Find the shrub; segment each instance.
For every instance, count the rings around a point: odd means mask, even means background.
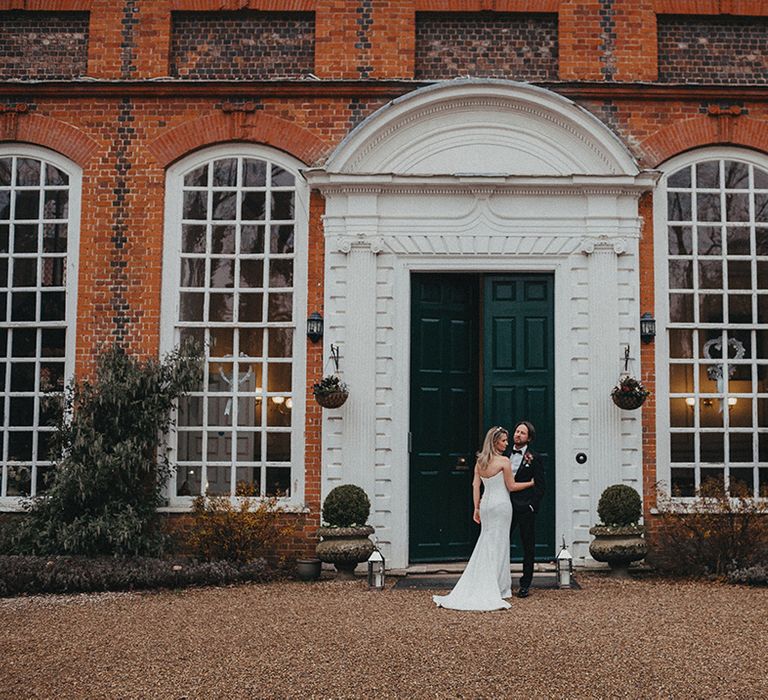
[[[650,543],[651,547],[648,559],[660,570],[677,575],[724,575],[731,571],[762,565],[768,567],[768,503],[756,499],[735,487],[730,494],[725,492],[721,483],[708,481],[697,491],[697,500],[687,503],[675,501],[659,491],[659,507],[661,511]]]
[[[262,558],[243,564],[228,562],[178,562],[153,558],[137,558],[123,559],[111,557],[33,556],[0,556],[0,596],[47,593],[70,593],[161,588],[172,588],[197,585],[223,585],[246,581],[264,582],[276,579],[276,574]]]
[[[201,359],[192,347],[170,354],[162,361],[153,360],[139,361],[117,346],[100,354],[97,360],[95,380],[71,384],[66,391],[64,414],[56,434],[54,455],[60,455],[51,485],[46,494],[33,500],[14,540],[14,550],[18,553],[106,555],[138,555],[159,553],[163,544],[157,511],[162,502],[162,487],[170,472],[167,450],[158,451],[158,441],[166,438],[171,426],[171,410],[176,399],[199,384],[201,373]]]
[[[597,510],[602,523],[611,526],[625,526],[635,524],[639,521],[642,511],[642,505],[640,497],[636,490],[626,484],[617,484],[608,487],[604,490],[599,500]]]
[[[244,496],[236,503],[229,497],[222,496],[206,497],[200,496],[194,499],[192,516],[187,520],[185,530],[182,535],[182,542],[192,554],[206,560],[223,560],[239,562],[246,562],[261,556],[274,554],[279,544],[293,532],[293,528],[281,522],[282,511],[274,498],[259,501]],[[237,495],[246,496],[246,492],[239,486]]]
[[[325,499],[322,509],[323,521],[331,526],[346,527],[365,524],[370,513],[370,500],[363,489],[355,485],[341,485],[332,489]]]

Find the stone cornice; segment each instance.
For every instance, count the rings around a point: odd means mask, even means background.
[[[190,97],[209,97],[215,99],[244,96],[255,98],[299,97],[320,99],[369,96],[393,99],[433,83],[413,80],[308,80],[240,81],[195,81],[166,78],[138,81],[118,81],[84,78],[70,81],[0,81],[0,95],[5,97],[34,98],[130,98],[141,97],[186,99]],[[735,99],[743,101],[768,99],[768,85],[723,85],[643,83],[565,82],[550,81],[535,84],[571,99],[648,100],[710,100]]]
[[[369,194],[428,195],[472,194],[480,198],[486,198],[498,193],[511,193],[522,195],[578,194],[604,196],[638,196],[642,193],[653,189],[660,175],[657,171],[644,171],[634,177],[622,175],[616,176],[593,176],[585,175],[532,177],[495,174],[471,174],[416,176],[385,174],[344,174],[328,173],[319,168],[303,171],[311,187],[324,193],[361,195]]]

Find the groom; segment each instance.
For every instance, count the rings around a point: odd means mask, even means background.
[[[517,597],[522,598],[528,597],[533,575],[535,548],[535,517],[545,490],[545,479],[543,457],[529,448],[535,437],[535,428],[529,421],[519,421],[514,428],[512,438],[513,447],[509,456],[516,482],[526,482],[534,480],[534,487],[509,494],[514,508],[510,534],[514,533],[516,527],[519,527],[523,551],[523,572]]]

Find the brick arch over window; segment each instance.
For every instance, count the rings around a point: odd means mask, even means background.
[[[61,154],[65,156],[83,168],[98,149],[98,143],[82,131],[71,125],[53,118],[41,115],[22,112],[7,112],[0,115],[0,142],[22,142],[44,147]]]
[[[265,144],[286,152],[307,164],[312,164],[329,150],[330,146],[310,131],[282,118],[260,112],[237,112],[209,114],[166,130],[149,145],[150,151],[161,166],[166,167],[187,154],[202,147],[237,141],[242,141]]]
[[[676,123],[656,132],[640,144],[640,150],[645,166],[654,167],[676,155],[696,148],[718,144],[736,145],[768,153],[768,123],[763,121],[743,116],[703,116]]]

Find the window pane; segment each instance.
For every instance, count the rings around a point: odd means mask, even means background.
[[[699,261],[699,280],[698,284],[701,289],[722,289],[723,285],[722,261],[718,260],[707,260],[705,261]]]
[[[752,497],[754,494],[754,470],[751,468],[731,468],[729,471],[729,491],[732,495],[740,497]]]
[[[205,187],[208,183],[208,164],[199,167],[184,176],[184,185],[191,187]]]
[[[702,433],[699,435],[700,451],[700,462],[719,463],[724,462],[724,433]]]
[[[675,192],[668,195],[668,221],[679,221],[686,222],[691,220],[691,194],[683,192]]]
[[[719,161],[708,161],[696,164],[696,187],[699,189],[703,188],[706,189],[718,188],[720,181],[720,174]]]
[[[690,188],[692,184],[691,175],[691,167],[686,167],[669,176],[668,183],[668,187],[679,188]]]
[[[236,158],[228,158],[215,161],[213,165],[213,187],[226,186],[237,186],[237,174],[238,170]]]
[[[750,221],[749,202],[749,194],[745,193],[740,193],[736,194],[726,194],[726,221]]]
[[[690,226],[668,226],[668,251],[670,255],[692,255],[692,230]]]
[[[685,398],[670,398],[670,425],[673,427],[694,427],[694,406],[690,406]]]
[[[182,252],[187,253],[204,253],[206,249],[206,227],[198,225],[182,225]]]
[[[712,194],[697,192],[696,198],[697,204],[697,220],[706,222],[713,221],[721,221],[721,203],[719,194]]]
[[[266,187],[266,164],[264,161],[252,159],[244,159],[244,187]]]
[[[17,158],[16,186],[35,186],[41,184],[41,161],[31,158]]]
[[[730,433],[729,438],[730,445],[729,448],[729,458],[730,462],[740,463],[753,461],[752,433]]]
[[[183,197],[183,218],[192,220],[199,219],[205,220],[207,217],[207,193],[198,191],[185,191]]]
[[[723,296],[719,294],[703,294],[699,296],[699,319],[700,323],[722,323],[723,319]]]
[[[290,470],[287,468],[268,467],[267,470],[267,475],[266,494],[269,496],[282,497],[286,497],[290,495]]]
[[[692,294],[678,294],[674,293],[669,295],[670,320],[674,323],[692,323],[694,319],[693,304],[694,298]]]
[[[750,261],[729,261],[727,266],[728,272],[728,285],[729,289],[752,289],[752,277],[751,272],[752,266]]]
[[[724,161],[725,180],[724,185],[725,189],[745,189],[749,187],[749,166],[745,163],[734,161]]]
[[[670,356],[674,358],[693,358],[693,336],[690,330],[669,329],[669,334]]]
[[[670,436],[670,458],[672,462],[685,463],[694,461],[694,433],[672,433]]]
[[[678,497],[691,497],[695,495],[695,472],[694,468],[678,468],[671,468],[671,485],[672,495]]]

